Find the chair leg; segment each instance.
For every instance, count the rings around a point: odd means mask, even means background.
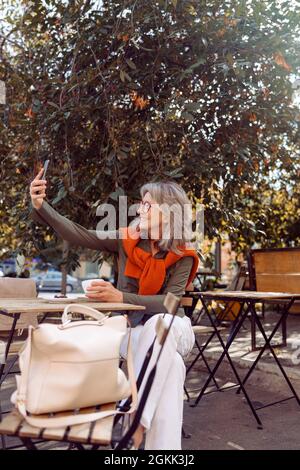
[[[283,346],[286,346],[287,344],[287,317],[284,317],[282,321],[282,342]]]
[[[1,435],[1,445],[2,449],[6,449],[5,435]],[[2,412],[1,395],[1,388],[0,390],[0,423],[2,420]]]
[[[2,450],[5,450],[6,448],[5,436],[1,435],[1,444]]]
[[[185,385],[184,386],[184,391],[187,398],[188,403],[190,400],[190,396],[187,389]]]
[[[196,357],[193,361],[188,368],[186,372],[186,377],[190,371],[198,361],[200,357],[203,361],[210,376],[211,375],[212,375],[212,372],[210,367],[205,357],[204,352],[206,348],[209,344],[215,334],[214,332],[213,334],[209,336],[208,340],[206,342],[203,346],[200,346],[197,340],[198,339],[195,339],[195,343],[199,352],[198,352]],[[185,385],[184,386],[184,390],[188,403],[190,400],[190,395]],[[215,386],[219,392],[220,388],[214,376],[211,377],[213,382]]]
[[[5,450],[6,448],[6,444],[5,435],[1,435],[1,444],[2,450]],[[1,396],[0,397],[0,423],[2,420],[2,411]],[[1,389],[0,392],[1,394]]]
[[[251,350],[254,351],[256,350],[256,327],[255,318],[251,310],[250,314],[251,330]]]
[[[23,444],[26,448],[28,450],[38,450],[36,446],[32,441],[30,438],[26,438],[20,437],[21,440]]]
[[[13,374],[19,373],[17,371],[15,372],[11,372],[16,363],[19,358],[17,354],[15,357],[11,358],[11,364],[10,362],[9,366],[7,362],[6,365],[7,367],[5,371],[3,371],[0,381],[0,387],[1,387],[3,383],[6,379],[8,375]]]
[[[203,362],[204,362],[209,374],[211,374],[211,372],[212,372],[210,367],[203,353],[203,350],[200,350],[200,352]],[[216,385],[217,390],[219,390],[219,386],[214,376],[213,375],[212,379],[214,383],[215,387]]]
[[[4,361],[0,366],[0,422],[2,421],[2,417],[1,394],[1,389],[3,382],[7,375],[6,372],[7,360],[11,344],[13,340],[14,334],[16,329],[17,321],[18,321],[20,317],[20,313],[18,313],[14,315],[12,324],[11,329],[9,333],[5,350],[4,357]],[[6,450],[6,445],[5,436],[1,434],[1,440],[2,448]],[[10,318],[10,315],[6,315],[9,316]]]

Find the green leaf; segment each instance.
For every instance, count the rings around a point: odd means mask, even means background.
[[[184,111],[184,112],[181,113],[181,117],[188,122],[193,121],[195,118],[192,114]]]
[[[125,82],[125,72],[122,70],[120,70],[120,78],[122,82]]]
[[[201,57],[201,58],[196,61],[198,62],[196,62],[189,67],[181,74],[180,81],[181,81],[188,75],[192,74],[196,68],[197,69],[200,66],[206,63],[206,59],[203,57]]]
[[[122,160],[127,158],[128,156],[126,152],[119,150],[117,154],[120,159]]]
[[[190,111],[198,111],[201,107],[201,103],[187,103],[185,105],[184,104],[185,110]]]
[[[60,110],[60,107],[55,103],[51,101],[47,101],[47,104],[51,106],[56,108],[56,109]]]
[[[132,70],[136,70],[136,66],[132,60],[130,59],[125,59],[125,60],[128,65]]]
[[[132,80],[128,73],[124,71],[124,75],[127,80],[127,81],[131,82]]]
[[[128,73],[123,70],[121,70],[120,73],[120,77],[122,82],[124,83],[126,80],[130,82],[132,80],[130,76],[129,77]]]
[[[109,198],[115,201],[117,201],[120,195],[124,195],[124,190],[121,188],[117,188],[117,190],[111,193],[110,192]]]

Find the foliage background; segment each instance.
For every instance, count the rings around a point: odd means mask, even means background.
[[[174,179],[183,185],[193,200],[204,204],[206,235],[211,239],[219,238],[225,230],[237,252],[244,252],[255,242],[265,246],[283,246],[300,244],[299,220],[300,210],[299,107],[294,98],[300,63],[299,52],[300,2],[280,1],[127,0],[119,1],[2,1],[3,9],[0,31],[0,79],[6,82],[7,105],[3,107],[0,127],[1,171],[0,203],[2,256],[20,250],[29,255],[41,252],[50,257],[59,255],[51,228],[35,225],[29,218],[29,183],[46,157],[51,160],[48,176],[48,201],[61,213],[89,228],[96,227],[96,205],[106,201],[117,203],[119,194],[127,194],[130,203],[138,199],[140,185],[149,180]],[[71,263],[76,265],[78,250],[70,255]]]

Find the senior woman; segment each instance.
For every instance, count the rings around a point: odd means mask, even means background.
[[[158,182],[145,184],[140,190],[142,200],[137,211],[139,215],[129,227],[108,231],[89,230],[59,214],[44,200],[46,196],[46,180],[41,180],[43,168],[31,183],[30,192],[32,203],[32,216],[35,221],[49,224],[60,237],[72,244],[94,249],[118,254],[119,262],[118,284],[116,288],[109,282],[101,283],[94,281],[87,296],[100,301],[132,303],[145,306],[145,310],[131,313],[129,319],[132,326],[132,338],[135,369],[137,376],[141,368],[146,354],[156,335],[155,327],[159,316],[163,316],[166,323],[171,322],[171,315],[167,314],[163,303],[168,291],[180,297],[184,294],[186,286],[194,279],[198,266],[198,256],[188,241],[187,231],[183,228],[182,217],[176,217],[176,213],[183,211],[190,202],[183,188],[175,182]],[[183,407],[183,389],[185,377],[185,367],[183,359],[191,350],[195,340],[190,321],[179,308],[159,362],[155,379],[143,412],[139,426],[134,436],[135,448],[139,447],[146,431],[145,449],[158,450],[167,449],[180,450]],[[156,340],[151,358],[139,392],[139,397],[143,390],[148,374],[157,358],[159,347]],[[126,357],[126,337],[121,345],[121,354]],[[166,208],[175,207],[175,216],[167,213]]]

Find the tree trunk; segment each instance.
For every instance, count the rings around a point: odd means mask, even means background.
[[[61,294],[66,295],[67,285],[67,267],[66,262],[68,257],[69,249],[69,244],[67,241],[63,240],[63,252],[62,256],[63,260],[62,269],[62,279],[61,290]]]

